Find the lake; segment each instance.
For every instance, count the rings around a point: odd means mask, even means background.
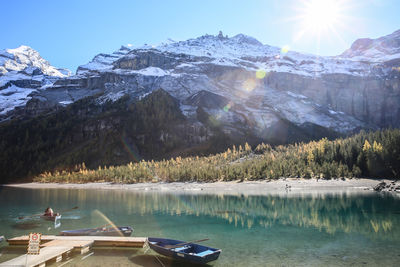
[[[165,237],[183,240],[195,240],[210,238],[203,244],[222,249],[219,259],[210,265],[217,266],[331,266],[345,265],[366,266],[396,266],[400,260],[400,197],[393,195],[370,192],[349,194],[298,194],[262,195],[258,196],[232,195],[185,194],[120,190],[72,189],[32,189],[0,187],[0,235],[11,237],[37,232],[45,234],[56,234],[61,230],[103,226],[110,222],[121,226],[128,225],[134,228],[133,236],[146,237]],[[67,264],[78,266],[161,266],[153,252],[142,249],[121,249],[97,248],[91,256],[77,255]],[[63,213],[60,226],[56,227],[53,222],[43,221],[37,218],[18,220],[18,216],[25,216],[42,212],[49,205],[56,211],[66,210],[78,205],[78,209]],[[5,241],[0,246],[1,251],[0,263],[25,252],[25,247],[16,248],[8,247]],[[161,256],[157,256],[165,266],[186,266]]]

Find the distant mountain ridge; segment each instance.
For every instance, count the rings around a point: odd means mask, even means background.
[[[52,124],[62,126],[71,146],[82,147],[89,151],[106,131],[115,142],[111,145],[103,140],[105,149],[110,150],[106,161],[97,161],[108,164],[125,162],[126,143],[117,145],[115,138],[121,133],[138,154],[146,158],[217,151],[225,148],[231,144],[247,142],[254,143],[265,142],[276,144],[351,134],[362,129],[375,129],[389,127],[400,127],[400,56],[399,31],[377,39],[362,39],[355,41],[352,47],[339,56],[326,57],[304,54],[263,44],[254,38],[241,34],[229,38],[221,33],[216,36],[206,35],[193,39],[177,42],[170,40],[157,46],[123,47],[113,53],[96,55],[89,63],[79,66],[75,75],[67,75],[47,63],[27,47],[18,48],[24,56],[9,56],[10,52],[2,52],[0,64],[4,68],[0,78],[0,127],[15,130],[21,121],[40,120],[46,121],[51,118]],[[67,111],[78,120],[83,120],[76,125],[68,119],[68,127],[58,123],[56,118]],[[146,112],[137,116],[146,118],[148,126],[132,117],[125,120],[126,111]],[[174,115],[167,117],[155,133],[151,133],[149,125],[158,126],[160,118],[155,111]],[[83,156],[78,153],[70,163],[90,162],[89,153]],[[40,141],[40,133],[46,134],[46,127],[35,134]],[[29,137],[29,127],[23,129]],[[155,109],[159,103],[163,108]],[[163,151],[159,155],[154,151]],[[51,169],[59,163],[53,163]]]
[[[400,58],[400,29],[391,34],[375,39],[366,38],[362,38],[357,40],[352,44],[351,48],[342,53],[341,56],[342,57],[350,58],[354,60],[374,62],[383,62],[392,60]]]
[[[304,54],[275,47],[263,44],[254,38],[243,34],[239,34],[229,38],[221,34],[217,36],[205,35],[197,38],[184,41],[162,43],[157,46],[146,45],[133,48],[129,48],[125,47],[109,55],[103,54],[96,56],[90,64],[95,63],[100,63],[102,58],[117,59],[121,56],[130,57],[124,54],[130,50],[139,51],[157,51],[162,53],[181,54],[197,58],[216,65],[236,67],[240,67],[250,71],[254,71],[261,69],[269,72],[271,71],[295,73],[302,75],[313,76],[328,73],[341,73],[355,75],[368,75],[372,70],[370,66],[362,62],[354,61],[340,56],[334,57],[322,57],[309,54]],[[97,71],[110,70],[100,66],[97,68],[93,67],[87,70]],[[84,74],[80,69],[86,69],[84,64],[78,68],[77,74]],[[111,65],[112,60],[106,60],[101,63]]]

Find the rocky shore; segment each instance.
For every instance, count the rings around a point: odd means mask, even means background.
[[[385,191],[387,183],[392,188],[396,188],[399,184],[392,186],[391,181],[385,180],[384,181],[369,179],[332,179],[328,180],[320,179],[307,179],[283,178],[276,180],[244,181],[221,182],[209,183],[185,182],[163,183],[165,182],[153,183],[121,184],[115,183],[90,183],[82,184],[60,183],[35,183],[13,184],[7,186],[19,187],[35,189],[85,189],[108,190],[126,190],[142,192],[186,193],[225,194],[232,194],[257,195],[270,194],[287,195],[318,194],[335,193],[333,194],[350,193],[373,193],[376,186],[385,183]]]
[[[400,193],[400,181],[396,180],[398,181],[386,181],[388,182],[383,181],[379,183],[375,186],[373,188],[374,191],[381,192],[393,192]]]

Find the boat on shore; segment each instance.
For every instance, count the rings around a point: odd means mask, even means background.
[[[59,235],[62,236],[123,236],[128,237],[132,235],[133,229],[129,226],[123,226],[121,227],[106,227],[88,228],[73,230],[65,230],[60,232]]]
[[[177,259],[199,264],[205,264],[211,261],[217,260],[222,250],[201,245],[194,243],[195,242],[199,242],[204,240],[202,240],[192,242],[186,242],[178,240],[169,239],[163,238],[155,238],[149,237],[147,240],[149,247],[159,254]]]

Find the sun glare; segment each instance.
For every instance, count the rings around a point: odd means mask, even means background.
[[[343,44],[344,42],[341,34],[349,29],[350,22],[354,20],[353,16],[349,13],[355,6],[352,0],[298,0],[293,2],[293,8],[295,13],[294,17],[288,19],[289,21],[294,22],[295,32],[293,38],[293,42],[295,43],[301,39],[311,42],[315,41],[317,46],[317,53],[319,53],[319,45],[322,38],[332,40],[339,41]]]
[[[303,22],[305,27],[309,30],[313,31],[315,33],[320,33],[335,27],[341,15],[340,12],[340,2],[333,0],[312,0],[305,3],[304,10],[304,14],[302,14],[304,18]]]

